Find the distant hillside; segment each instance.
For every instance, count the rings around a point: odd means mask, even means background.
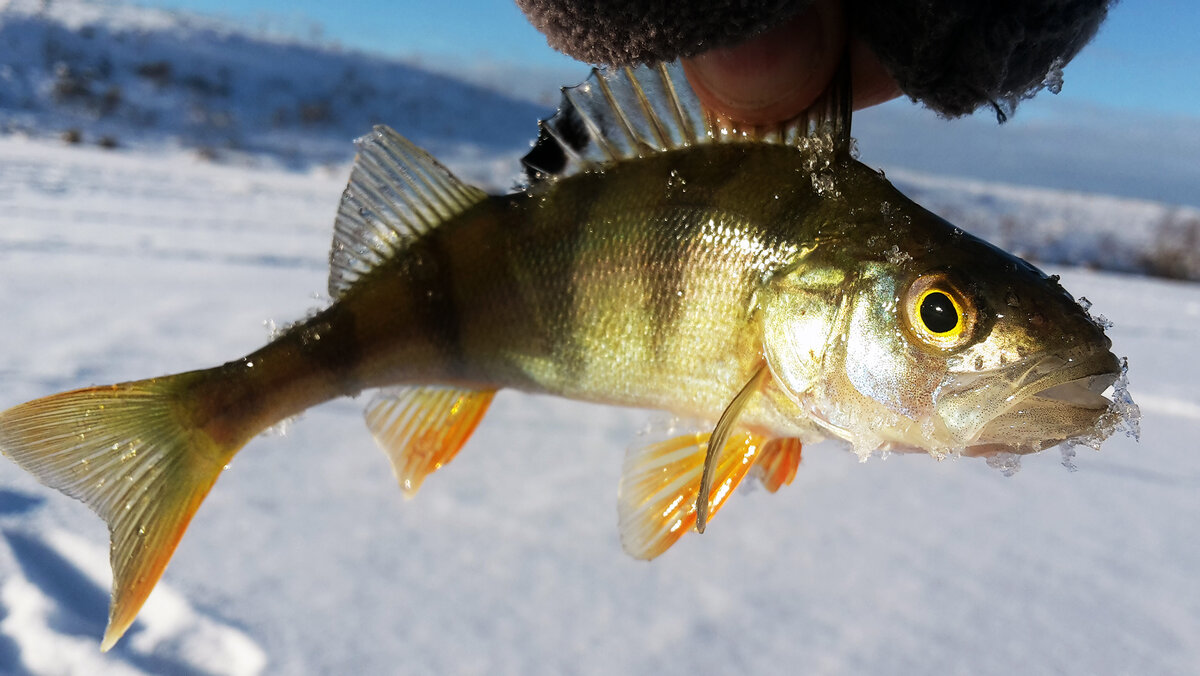
[[[1020,256],[1043,263],[1058,264],[1200,281],[1200,209],[1126,197],[1019,186],[897,170],[888,173],[888,178],[907,195],[926,208],[958,226]]]
[[[353,153],[348,141],[379,123],[387,123],[433,151],[450,144],[470,144],[486,150],[520,148],[536,135],[535,121],[547,113],[546,108],[404,62],[261,35],[252,35],[217,21],[181,13],[134,7],[117,3],[74,0],[12,1],[0,8],[0,130],[40,136],[59,135],[71,141],[137,146],[176,143],[218,156],[223,153],[270,153],[291,164],[346,160]]]
[[[536,120],[552,112],[540,78],[502,64],[478,64],[459,76],[436,73],[419,65],[287,38],[257,34],[197,15],[136,7],[109,0],[14,0],[0,6],[0,133],[62,139],[66,142],[151,150],[180,147],[223,163],[258,159],[295,168],[350,160],[353,140],[378,123],[389,124],[442,159],[464,178],[493,190],[505,190],[517,174],[516,158],[536,135]],[[1200,210],[1139,199],[1015,186],[925,173],[971,175],[954,163],[951,147],[979,146],[978,153],[1003,145],[1021,170],[1022,182],[1051,186],[1045,175],[1065,163],[1119,176],[1134,170],[1150,188],[1167,182],[1147,167],[1166,161],[1164,152],[1139,162],[1092,158],[1087,163],[1074,159],[1090,148],[1069,146],[1052,127],[1045,135],[1056,143],[1039,144],[1033,127],[1016,136],[971,121],[949,124],[892,107],[861,113],[855,124],[868,164],[923,168],[923,173],[888,171],[897,184],[927,208],[1000,246],[1037,261],[1200,280]],[[507,92],[538,96],[539,104]]]

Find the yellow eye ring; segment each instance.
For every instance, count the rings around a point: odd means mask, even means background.
[[[920,341],[932,347],[945,350],[958,348],[971,340],[976,322],[976,309],[971,299],[959,291],[957,286],[943,273],[934,273],[917,279],[909,288],[904,305],[904,314],[909,331]]]
[[[920,319],[921,327],[937,338],[955,338],[961,334],[964,325],[962,308],[952,295],[938,288],[930,288],[921,293],[915,303],[916,317]]]

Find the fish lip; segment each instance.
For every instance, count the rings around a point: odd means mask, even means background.
[[[1063,365],[1041,377],[1031,376],[1029,382],[1023,382],[1012,397],[1015,406],[1030,397],[1042,397],[1048,400],[1065,401],[1069,403],[1074,387],[1084,387],[1098,396],[1116,381],[1120,373],[1120,362],[1112,352],[1106,349],[1099,349],[1078,353],[1068,353],[1060,357],[1052,355],[1043,358],[1029,373],[1037,374],[1037,367],[1053,359],[1064,360]],[[1105,398],[1105,407],[1111,402]]]
[[[1117,381],[1118,374],[1113,372],[1104,372],[1097,374],[1084,376],[1055,384],[1033,392],[1029,397],[1045,401],[1058,402],[1082,408],[1106,410],[1112,402],[1101,394]]]
[[[1113,402],[1101,394],[1117,381],[1118,373],[1104,372],[1059,382],[1035,391],[1026,397],[1017,400],[982,427],[976,435],[975,442],[965,447],[961,454],[966,457],[990,457],[1001,453],[1026,454],[1037,452],[1052,447],[1078,435],[1056,435],[1034,442],[1011,445],[995,441],[977,442],[994,435],[989,433],[1005,428],[1005,416],[1018,407],[1064,405],[1079,412],[1092,411],[1097,419],[1111,408]]]
[[[962,455],[970,457],[990,456],[1002,452],[1025,454],[1046,449],[1087,432],[1084,428],[1095,423],[1113,404],[1103,393],[1116,382],[1120,374],[1120,361],[1103,345],[1056,355],[1052,354],[1023,361],[977,377],[1000,375],[1014,383],[1014,387],[997,413],[980,426],[961,449]],[[1053,408],[1057,419],[1068,418],[1080,427],[1069,432],[1061,423],[1049,422],[1046,428],[1049,436],[1035,437],[1029,435],[1020,416],[1023,411]],[[1014,442],[1024,432],[1027,436]]]

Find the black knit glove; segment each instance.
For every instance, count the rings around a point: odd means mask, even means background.
[[[1002,115],[1043,87],[1048,74],[1066,64],[1093,36],[1106,15],[1110,0],[846,0],[845,9],[852,33],[864,41],[907,95],[946,116],[966,115],[983,105],[993,105]],[[554,48],[586,62],[619,65],[677,59],[738,42],[790,18],[809,4],[810,0],[709,0],[516,0],[518,4]]]

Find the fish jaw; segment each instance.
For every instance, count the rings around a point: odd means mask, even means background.
[[[1041,355],[990,372],[950,374],[938,394],[937,419],[948,436],[947,443],[962,454],[970,457],[990,456],[998,453],[1029,454],[1067,441],[1112,431],[1099,429],[1101,420],[1112,411],[1114,403],[1103,394],[1116,383],[1122,372],[1120,361],[1107,349],[1095,349],[1057,355]]]

